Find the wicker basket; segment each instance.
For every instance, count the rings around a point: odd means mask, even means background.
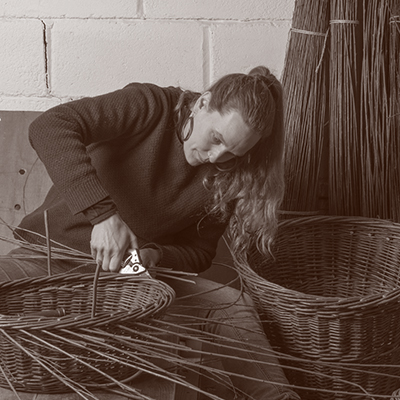
[[[112,360],[113,356],[117,357],[123,355],[124,345],[106,333],[117,334],[119,323],[128,324],[150,316],[157,317],[171,304],[175,295],[174,291],[166,284],[155,279],[147,279],[131,275],[105,274],[94,280],[93,274],[62,274],[47,277],[23,279],[0,284],[0,386],[7,388],[11,385],[17,390],[30,392],[51,393],[68,391],[68,387],[50,371],[61,371],[65,378],[87,387],[97,387],[104,386],[105,379],[102,373],[94,370],[103,371],[118,381],[129,379],[138,371],[131,366]],[[95,328],[99,333],[98,341],[104,343],[101,354],[97,354],[96,348],[85,342],[85,331],[89,327],[93,333]],[[63,310],[63,316],[58,317],[38,316],[38,313],[45,313],[49,311]],[[41,359],[49,360],[49,365],[36,361],[39,353]],[[46,340],[46,345],[41,345],[40,340]],[[77,345],[77,338],[82,345]]]
[[[373,394],[389,395],[400,386],[400,380],[392,377],[400,376],[400,368],[389,367],[400,365],[400,225],[382,220],[352,217],[314,216],[280,221],[278,232],[272,252],[275,258],[265,258],[255,251],[250,255],[248,265],[238,265],[247,288],[265,321],[264,326],[273,346],[290,356],[299,357],[300,361],[281,361],[301,370],[287,370],[288,380],[297,385],[314,389],[300,394],[309,399],[372,399],[370,396],[353,394],[363,392],[356,385]],[[336,393],[323,392],[327,389]]]

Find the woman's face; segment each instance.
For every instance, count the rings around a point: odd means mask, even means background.
[[[233,158],[242,156],[256,144],[260,138],[259,135],[252,133],[238,112],[232,111],[223,115],[216,111],[208,112],[208,105],[211,94],[208,92],[200,97],[193,109],[193,130],[191,136],[184,142],[183,147],[186,160],[190,165],[195,166],[206,163],[223,163]]]

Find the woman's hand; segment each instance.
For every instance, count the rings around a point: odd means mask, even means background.
[[[159,263],[161,259],[161,254],[160,250],[152,248],[144,248],[139,251],[140,256],[143,266],[147,269],[151,269],[152,267],[156,267]]]
[[[138,248],[138,243],[136,235],[135,235],[117,213],[107,219],[95,225],[94,225],[91,236],[91,253],[97,264],[101,265],[104,271],[118,272],[124,259],[127,255],[128,250]]]

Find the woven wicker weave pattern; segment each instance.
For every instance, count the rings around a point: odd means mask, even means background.
[[[266,320],[265,329],[272,343],[287,354],[297,356],[306,361],[297,365],[313,372],[295,374],[294,379],[307,386],[324,389],[333,387],[339,390],[356,389],[338,380],[343,379],[360,385],[372,393],[390,395],[400,384],[399,380],[390,379],[385,373],[399,375],[400,369],[360,367],[360,372],[352,372],[339,367],[334,369],[333,362],[347,363],[400,365],[400,225],[383,220],[352,217],[314,216],[284,220],[280,224],[273,252],[274,258],[265,259],[257,251],[250,255],[249,265],[238,265],[246,285],[260,312]],[[352,399],[360,397],[323,395],[319,394],[318,399]],[[383,376],[362,373],[363,369],[384,372]],[[324,373],[329,377],[320,377],[317,373]],[[314,364],[315,360],[328,364]]]
[[[50,277],[36,278],[29,278],[0,284],[0,328],[7,329],[34,329],[65,328],[95,326],[99,326],[127,320],[136,320],[149,316],[155,316],[171,304],[174,297],[174,292],[169,286],[158,280],[123,275],[107,274],[100,277],[97,284],[96,316],[92,318],[91,311],[93,299],[93,274],[63,274]],[[64,309],[66,315],[59,318],[48,318],[28,315],[39,311]]]
[[[67,386],[53,373],[59,371],[68,380],[77,384],[98,388],[105,384],[104,374],[119,381],[131,378],[136,374],[135,360],[126,355],[124,350],[128,344],[118,340],[119,324],[123,323],[127,326],[147,317],[155,318],[161,315],[174,299],[175,293],[168,285],[155,279],[142,278],[132,275],[104,274],[94,281],[93,274],[64,274],[38,278],[29,278],[0,284],[0,386],[7,388],[11,385],[17,390],[44,393],[68,392]],[[65,316],[57,317],[48,317],[33,315],[39,312],[59,309],[65,310]],[[93,295],[96,290],[95,315],[92,315]],[[90,335],[84,330],[90,327]]]

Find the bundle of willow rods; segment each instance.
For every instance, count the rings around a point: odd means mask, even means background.
[[[326,98],[327,94],[326,79],[326,65],[324,58],[328,24],[329,4],[327,0],[297,0],[295,4],[292,26],[287,47],[285,63],[282,78],[282,83],[286,96],[285,103],[286,147],[285,154],[286,188],[283,210],[290,211],[312,211],[317,209],[317,201],[318,181],[321,164],[326,116]]]
[[[363,161],[363,169],[360,176],[363,200],[361,212],[363,216],[391,219],[389,193],[393,190],[397,192],[400,182],[392,182],[392,171],[399,156],[397,153],[394,160],[390,160],[389,111],[388,65],[389,27],[388,0],[364,0],[363,31],[363,56],[361,86],[361,132],[360,136],[361,150],[360,156]]]
[[[73,391],[85,399],[98,399],[91,391],[101,389],[118,393],[133,399],[152,400],[128,382],[140,372],[169,381],[202,394],[209,399],[224,400],[211,391],[197,386],[186,378],[184,371],[203,376],[232,392],[232,397],[243,394],[229,382],[230,373],[218,367],[182,356],[181,352],[197,353],[198,357],[238,359],[244,363],[253,361],[247,357],[248,351],[239,349],[241,342],[197,329],[199,325],[207,324],[208,320],[194,317],[188,323],[178,325],[173,322],[179,315],[175,314],[163,321],[156,315],[148,315],[143,320],[117,319],[110,323],[96,325],[80,324],[83,315],[77,310],[71,316],[52,317],[24,315],[42,305],[34,303],[27,310],[25,301],[15,301],[9,309],[7,293],[4,293],[3,322],[0,331],[0,386],[11,389],[18,396],[17,391],[52,393]],[[55,258],[81,263],[86,267],[95,262],[90,256],[52,241],[46,236],[35,234],[46,241],[46,245],[32,244],[26,240],[7,237],[0,238],[14,245],[35,251],[31,253],[3,255],[0,259],[47,259],[49,266]],[[84,290],[81,277],[92,274],[74,274],[70,272],[47,277],[27,278],[0,284],[4,288],[12,288],[16,285],[31,291],[34,283],[41,292],[61,290],[56,280],[77,279],[76,287]],[[189,285],[194,283],[189,279],[192,274],[156,267],[152,271],[155,275],[186,281]],[[188,339],[210,345],[206,351],[191,349],[183,342]],[[271,349],[254,345],[253,354],[271,353]],[[235,356],[221,355],[218,350],[225,347],[235,350]],[[72,295],[67,294],[63,308],[67,308]],[[245,374],[239,376],[243,379],[258,380]],[[42,282],[51,280],[49,288],[42,286]],[[19,321],[17,325],[9,324],[8,320]],[[182,321],[188,319],[187,315],[180,315]],[[116,279],[129,277],[116,274]],[[29,322],[32,318],[36,325],[32,327]],[[66,325],[62,320],[66,318],[70,318]],[[6,224],[11,231],[16,228]],[[100,271],[97,266],[95,277]],[[84,306],[92,306],[84,301]],[[212,344],[216,340],[219,346]],[[120,370],[126,371],[121,375]]]
[[[388,163],[392,166],[390,169],[391,175],[388,182],[391,183],[390,198],[390,209],[391,217],[396,221],[400,222],[400,184],[400,159],[399,155],[400,143],[399,137],[400,133],[400,44],[400,2],[397,0],[391,0],[389,10],[389,26],[390,32],[389,55],[389,88],[390,92],[389,107],[389,129],[390,141],[388,145],[389,157]]]
[[[235,377],[251,380],[256,386],[259,380],[254,377],[227,372],[217,364],[209,362],[216,359],[239,360],[244,364],[253,360],[239,350],[240,344],[236,339],[231,339],[198,329],[198,325],[205,325],[211,321],[207,319],[180,315],[172,309],[171,316],[185,322],[177,324],[171,321],[168,309],[164,319],[149,318],[134,322],[128,321],[104,328],[92,326],[56,329],[31,330],[27,327],[21,330],[19,340],[5,329],[0,330],[0,334],[9,338],[10,344],[26,354],[33,366],[38,365],[65,385],[65,391],[74,392],[85,400],[99,400],[96,393],[100,390],[139,400],[153,400],[134,385],[136,381],[119,380],[105,369],[98,367],[102,364],[120,366],[171,382],[199,393],[204,399],[225,400],[213,392],[213,387],[200,387],[187,378],[188,374],[196,374],[200,377],[205,377],[231,393],[231,398],[241,395],[240,391],[232,387],[229,379]],[[285,361],[282,366],[286,373],[299,370],[313,377],[326,380],[330,384],[323,388],[307,387],[290,383],[290,387],[300,391],[305,389],[317,395],[348,396],[355,399],[389,399],[390,395],[384,396],[375,394],[355,383],[341,379],[341,385],[347,381],[349,391],[343,391],[334,386],[338,378],[317,371],[321,362],[281,353],[259,345],[248,345],[247,353],[276,355],[280,360]],[[71,361],[85,369],[92,369],[94,374],[100,374],[104,377],[103,384],[77,381],[68,376],[62,367]],[[92,260],[90,256],[65,247],[54,248],[51,253],[53,258],[87,263]],[[365,365],[361,365],[329,361],[329,365],[344,371],[352,370],[355,374],[365,373],[375,376],[377,380],[383,374],[373,370],[365,371]],[[12,380],[16,378],[8,369],[7,363],[0,357],[0,381],[7,382],[9,389],[14,391],[18,399],[17,384]],[[37,251],[37,257],[47,258],[48,253],[47,247],[11,238],[0,237],[10,243]],[[185,274],[160,268],[156,273],[172,279],[186,279]],[[217,349],[223,347],[234,349],[235,355],[222,355]],[[203,345],[193,348],[188,346],[189,341],[196,341]],[[60,356],[48,358],[45,349],[50,349],[52,353]],[[188,352],[198,356],[189,358],[182,355]],[[25,259],[30,257],[25,254],[20,256]],[[0,259],[10,257],[4,254]],[[15,228],[7,225],[11,229]]]
[[[329,109],[330,113],[329,126],[330,149],[329,160],[329,186],[330,200],[329,205],[330,213],[337,215],[357,215],[362,199],[360,195],[359,180],[361,160],[358,154],[359,148],[359,90],[359,77],[357,71],[357,35],[360,28],[358,19],[358,1],[330,0],[330,65]]]
[[[322,1],[298,0],[295,4],[292,27],[289,38],[282,80],[287,98],[285,119],[287,136],[285,153],[286,183],[287,187],[282,209],[297,212],[315,210],[337,215],[362,216],[400,221],[400,211],[398,206],[400,198],[399,115],[399,72],[399,2],[395,0]],[[318,193],[318,183],[328,183],[328,207],[324,206],[325,192]],[[330,53],[329,65],[325,64],[323,55]],[[324,134],[330,148],[325,149]],[[325,151],[329,152],[329,157],[324,157]]]

